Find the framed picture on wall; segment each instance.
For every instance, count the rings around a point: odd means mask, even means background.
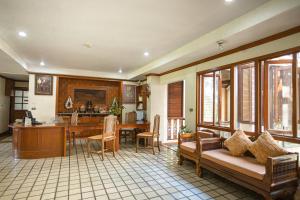
[[[122,102],[125,104],[135,104],[136,98],[136,86],[134,85],[128,85],[124,84],[123,87],[123,95]]]
[[[35,95],[52,95],[53,93],[53,76],[49,75],[40,74],[36,74],[35,77]]]

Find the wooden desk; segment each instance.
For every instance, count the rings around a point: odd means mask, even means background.
[[[66,145],[65,124],[47,124],[45,125],[36,125],[32,126],[16,125],[10,125],[9,127],[13,129],[13,143],[12,141],[13,149],[13,155],[15,158],[28,159],[42,158],[51,157],[66,156]]]
[[[77,125],[73,125],[69,124],[65,130],[66,131],[66,135],[70,135],[69,140],[70,154],[72,150],[72,141],[71,143],[72,137],[74,140],[75,134],[71,134],[74,132],[82,132],[92,130],[99,130],[100,133],[98,134],[102,134],[103,126],[103,124],[97,123],[78,123]],[[117,152],[120,148],[119,139],[120,136],[119,135],[120,129],[125,128],[134,128],[143,129],[148,131],[150,127],[150,124],[147,122],[139,122],[135,123],[129,124],[124,123],[118,124],[116,131],[116,135],[115,148]],[[112,145],[112,143],[111,142],[107,142],[107,146]]]

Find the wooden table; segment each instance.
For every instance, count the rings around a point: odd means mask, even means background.
[[[69,135],[69,141],[70,155],[73,147],[71,139],[72,140],[74,140],[75,134],[72,134],[72,133],[88,131],[94,130],[98,130],[102,132],[103,126],[103,124],[101,123],[77,123],[79,124],[75,125],[68,124],[65,130],[66,131],[66,135]],[[142,129],[148,131],[149,131],[150,125],[148,122],[139,122],[135,123],[129,123],[131,124],[126,123],[122,123],[117,125],[116,134],[115,148],[117,152],[120,148],[119,139],[119,133],[122,128],[132,128]],[[107,146],[112,145],[112,143],[111,142],[107,142]]]
[[[117,136],[116,140],[117,139],[115,144],[116,146],[116,150],[119,150],[120,149],[119,138],[119,133],[121,129],[132,129],[136,128],[137,129],[141,129],[147,131],[149,131],[150,127],[150,123],[148,122],[140,121],[135,122],[137,123],[122,123],[118,124],[116,132],[116,138]]]

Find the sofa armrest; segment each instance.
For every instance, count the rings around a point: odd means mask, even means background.
[[[285,182],[290,181],[294,179],[297,180],[299,176],[298,171],[298,163],[299,157],[298,153],[289,153],[289,154],[281,156],[275,157],[269,157],[266,164],[266,175],[265,179],[268,183],[272,184],[276,184]]]
[[[222,148],[223,144],[222,146],[224,139],[222,138],[204,138],[200,140],[199,139],[200,147],[200,152],[210,150],[218,149]]]

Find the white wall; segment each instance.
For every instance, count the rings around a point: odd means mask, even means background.
[[[35,117],[37,121],[44,122],[51,122],[51,120],[55,118],[56,100],[56,81],[57,77],[55,75],[53,78],[53,93],[51,96],[47,95],[35,95],[35,90],[34,86],[35,82],[35,75],[30,73],[29,78],[29,110],[32,111],[33,117]]]
[[[160,141],[164,142],[165,141],[167,140],[167,94],[166,96],[167,90],[167,85],[161,85],[160,82],[160,77],[154,76],[148,76],[147,78],[147,82],[151,90],[151,94],[149,98],[148,97],[147,115],[148,121],[149,121],[151,125],[150,129],[152,130],[153,128],[153,124],[154,116],[157,114],[161,115],[160,116]]]
[[[6,132],[8,130],[9,118],[10,98],[9,96],[5,96],[5,79],[0,77],[0,134]]]

